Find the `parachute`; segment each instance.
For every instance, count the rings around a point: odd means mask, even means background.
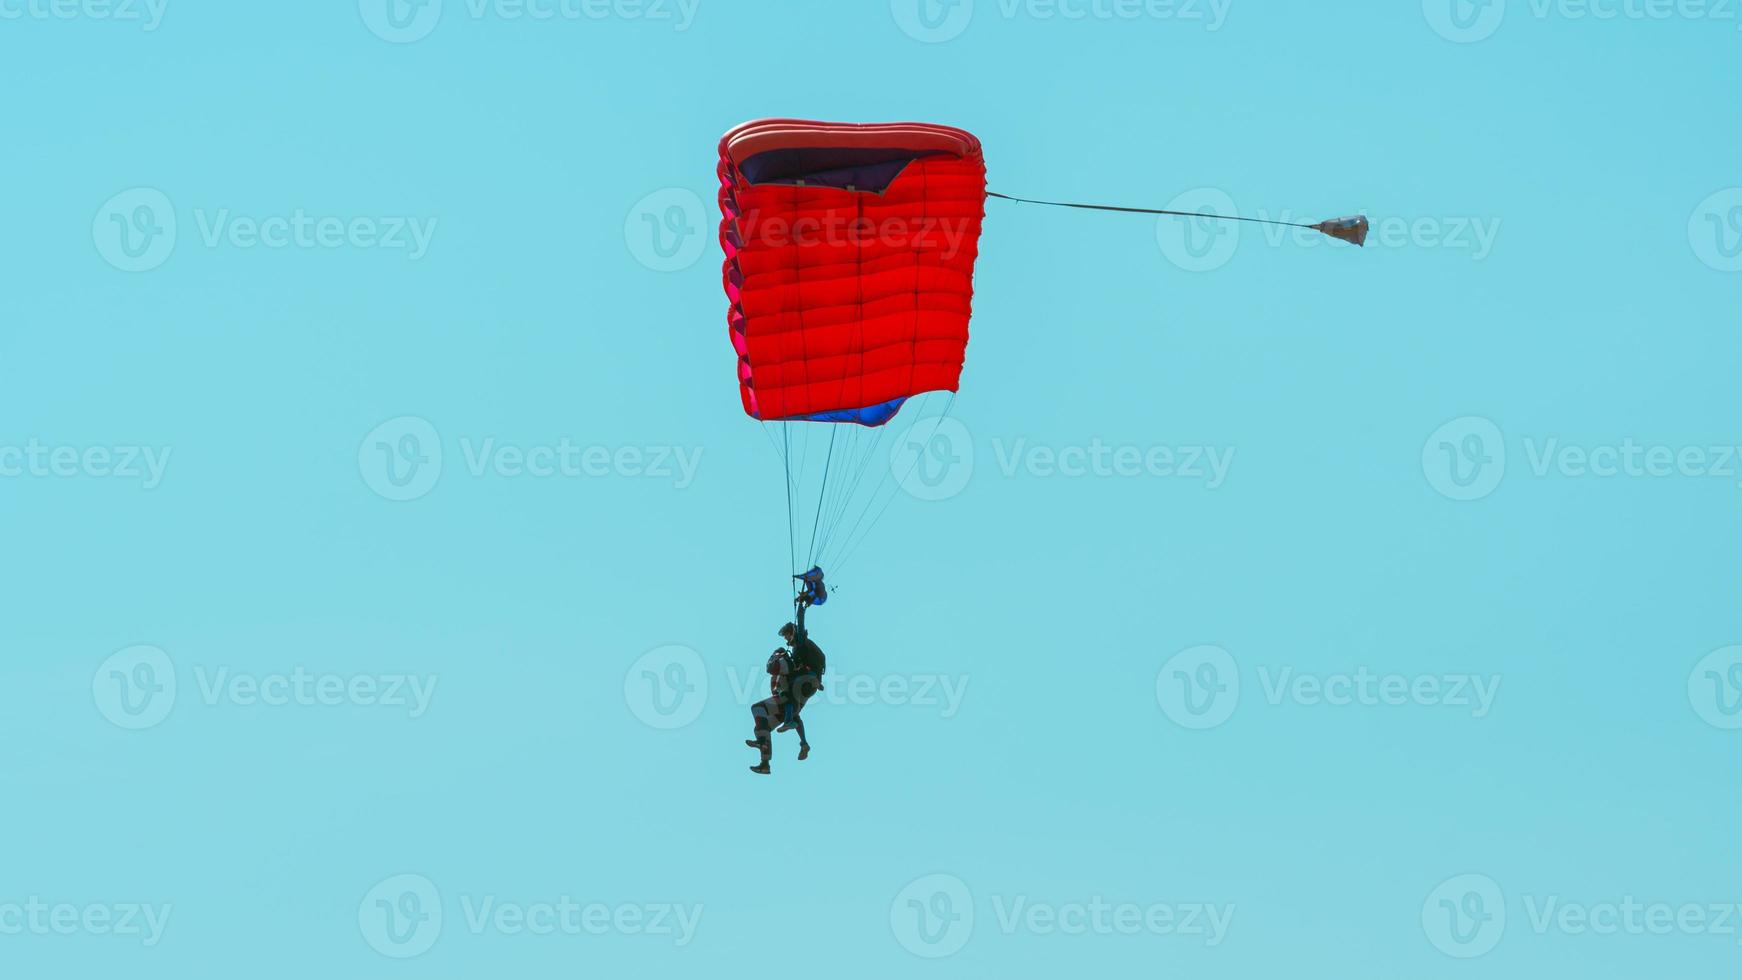
[[[988,191],[980,141],[959,128],[922,123],[858,124],[769,119],[743,123],[720,141],[718,166],[724,289],[744,411],[762,423],[785,467],[790,562],[796,582],[806,582],[804,569],[835,574],[887,508],[922,455],[936,448],[931,439],[952,406],[963,368],[973,296],[973,277],[986,200],[1107,212],[1187,216],[1311,229],[1356,246],[1365,245],[1370,223],[1360,215],[1311,224],[1251,217],[1028,199]],[[917,424],[882,457],[886,425],[904,410],[933,426],[928,433]]]
[[[820,567],[835,572],[898,494],[901,475],[884,451],[886,425],[913,401],[909,414],[941,420],[958,389],[968,341],[974,274],[986,198],[986,173],[980,142],[962,129],[921,123],[853,124],[773,119],[748,122],[726,133],[719,146],[721,240],[730,337],[737,355],[740,393],[745,413],[763,423],[785,468],[790,560],[794,572]]]

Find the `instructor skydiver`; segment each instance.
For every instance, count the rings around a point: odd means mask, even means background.
[[[781,628],[780,634],[790,647],[791,674],[788,697],[789,711],[780,730],[796,729],[801,740],[801,759],[808,754],[809,749],[801,713],[805,705],[823,686],[822,679],[826,671],[826,657],[816,643],[810,639],[808,632],[796,624],[790,622]]]

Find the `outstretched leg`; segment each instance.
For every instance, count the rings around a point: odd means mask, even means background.
[[[800,750],[799,759],[803,760],[807,757],[810,749],[802,717],[802,712],[806,704],[820,687],[820,680],[816,674],[806,673],[794,678],[792,684],[792,702],[789,726],[797,731],[800,741]]]
[[[755,738],[747,743],[760,751],[760,764],[751,770],[760,774],[768,774],[770,770],[770,761],[772,753],[771,740],[771,731],[773,723],[773,714],[778,704],[778,699],[769,698],[752,706],[753,727]]]

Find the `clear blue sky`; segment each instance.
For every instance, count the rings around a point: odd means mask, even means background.
[[[1742,893],[1737,549],[1742,180],[1733,114],[1740,14],[1600,17],[1575,5],[1026,3],[744,2],[520,6],[446,0],[438,19],[396,18],[377,1],[278,6],[191,0],[150,7],[5,2],[0,44],[9,133],[0,163],[0,496],[6,510],[0,708],[7,856],[0,874],[0,969],[13,976],[762,976],[1733,977]],[[983,138],[993,188],[1020,195],[1163,206],[1176,198],[1312,220],[1363,210],[1376,224],[1368,249],[990,202],[967,368],[953,412],[969,461],[946,492],[899,498],[813,624],[831,659],[831,692],[808,712],[816,754],[801,766],[783,735],[772,779],[750,776],[746,706],[785,609],[785,510],[774,455],[738,405],[712,226],[716,139],[740,120],[764,116],[948,122]],[[1147,463],[1069,477],[1047,464],[1100,449]],[[1220,479],[1146,462],[1159,450],[1224,459]],[[543,451],[573,450],[567,472],[530,476]]]

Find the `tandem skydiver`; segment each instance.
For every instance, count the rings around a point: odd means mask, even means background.
[[[777,649],[769,658],[766,669],[770,676],[771,696],[751,707],[755,738],[746,741],[746,745],[758,749],[761,755],[760,764],[750,768],[758,774],[769,774],[772,749],[770,728],[778,723],[777,731],[797,730],[800,740],[799,761],[807,759],[810,749],[802,716],[803,707],[823,686],[822,679],[826,671],[826,657],[804,628],[804,614],[808,607],[826,602],[827,593],[820,568],[814,568],[803,576],[793,576],[805,583],[796,599],[797,621],[785,624],[778,632],[788,647]]]
[[[768,659],[766,669],[770,677],[771,696],[751,706],[754,737],[745,744],[760,751],[759,765],[751,767],[751,771],[760,774],[769,774],[772,751],[772,732],[777,721],[784,717],[789,703],[790,681],[793,665],[788,651],[783,647],[775,650]],[[801,761],[807,757],[809,748],[801,736],[801,751],[799,757]]]

